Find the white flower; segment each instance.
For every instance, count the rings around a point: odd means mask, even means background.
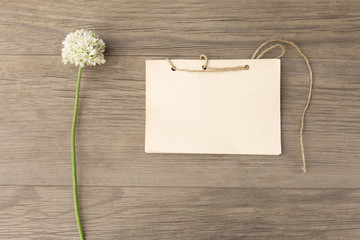
[[[100,39],[98,35],[92,32],[87,30],[81,29],[71,33],[67,35],[65,39],[62,43],[63,44],[62,53],[62,60],[64,64],[68,63],[68,62],[72,63],[76,66],[80,65],[82,68],[86,65],[90,65],[94,66],[97,64],[104,64],[105,62],[104,56],[103,54],[105,50],[105,45],[104,40]]]

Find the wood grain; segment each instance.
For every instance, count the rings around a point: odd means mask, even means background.
[[[154,239],[200,239],[298,239],[357,240],[360,233],[359,225],[360,217],[360,191],[356,189],[242,189],[210,188],[181,188],[81,187],[80,193],[84,224],[87,239],[146,239],[150,240]],[[71,187],[30,186],[26,187],[2,186],[1,191],[0,208],[2,212],[0,219],[0,239],[31,239],[37,240],[48,239],[61,240],[77,238],[77,231],[73,214]]]
[[[30,0],[32,1],[12,0],[3,2],[0,14],[2,41],[0,45],[0,51],[4,54],[30,54],[57,55],[61,46],[61,40],[70,32],[77,28],[91,29],[100,34],[108,46],[107,55],[135,55],[169,57],[189,56],[193,57],[205,53],[216,58],[236,58],[256,49],[260,43],[271,38],[280,37],[298,42],[300,47],[304,47],[310,58],[360,59],[359,22],[360,2],[355,0],[349,1],[288,1],[270,0],[265,3],[261,0],[243,1],[233,0],[224,2],[220,1],[209,1],[187,0],[165,3],[159,0],[153,1],[140,0],[134,1],[126,1],[108,0],[104,4],[96,0],[64,1]]]
[[[312,60],[316,81],[313,100],[307,119],[304,136],[309,168],[309,174],[303,174],[301,170],[301,154],[299,148],[298,135],[301,112],[305,102],[308,82],[305,65],[301,59],[284,59],[282,69],[282,123],[283,153],[280,157],[276,156],[163,154],[144,154],[145,92],[144,57],[114,57],[109,57],[106,66],[85,69],[80,96],[80,108],[78,125],[77,146],[80,184],[104,186],[143,186],[250,187],[308,187],[315,188],[340,187],[349,188],[360,187],[359,164],[360,125],[358,120],[360,116],[358,96],[360,85],[356,77],[359,61]],[[2,113],[0,131],[0,137],[3,143],[0,147],[3,158],[0,170],[0,184],[10,183],[21,185],[54,185],[71,184],[71,168],[69,156],[69,143],[76,71],[72,66],[61,66],[60,57],[24,56],[20,59],[16,56],[5,56],[0,61],[3,71],[3,78],[0,93],[8,102],[0,107]]]
[[[60,56],[61,42],[68,33],[78,28],[94,29],[106,42],[106,65],[99,67],[88,67],[83,72],[77,133],[78,170],[81,208],[87,239],[351,239],[360,239],[359,203],[360,191],[360,103],[359,99],[360,31],[360,2],[355,0],[305,1],[262,0],[244,1],[218,1],[188,0],[172,2],[137,0],[80,1],[8,0],[0,2],[0,239],[78,239],[73,209],[71,185],[70,134],[76,80],[77,68],[62,65]],[[263,42],[272,38],[280,38],[296,42],[309,58],[314,72],[314,88],[312,102],[306,118],[304,141],[309,173],[302,174],[298,135],[301,113],[305,103],[308,89],[307,69],[303,61],[294,50],[288,49],[282,61],[282,134],[283,154],[279,156],[160,154],[144,154],[145,103],[145,59],[180,58],[193,59],[204,53],[212,59],[225,59],[250,58],[255,49]],[[277,56],[275,51],[267,57]]]

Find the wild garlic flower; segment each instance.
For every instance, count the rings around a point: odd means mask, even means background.
[[[90,65],[94,66],[97,64],[105,64],[105,59],[103,54],[105,50],[105,44],[103,40],[99,38],[99,36],[91,31],[82,29],[68,34],[65,39],[62,43],[63,44],[62,53],[62,62],[65,64],[69,62],[78,66],[84,67],[86,65]]]

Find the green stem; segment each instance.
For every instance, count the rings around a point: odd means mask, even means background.
[[[76,88],[76,92],[74,108],[72,127],[71,134],[71,147],[72,169],[73,191],[74,204],[77,223],[80,237],[81,240],[85,240],[81,222],[79,208],[78,196],[77,187],[77,180],[76,163],[75,142],[75,133],[77,116],[78,108],[78,103],[80,86],[82,69],[83,68],[79,67],[78,74],[77,84]]]

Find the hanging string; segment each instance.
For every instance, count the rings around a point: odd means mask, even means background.
[[[306,63],[309,73],[309,88],[307,100],[304,108],[302,113],[300,131],[300,142],[302,157],[303,164],[302,169],[305,173],[307,171],[303,140],[303,134],[305,118],[306,113],[310,104],[312,94],[313,82],[313,76],[311,67],[308,59],[306,56],[299,48],[295,43],[286,40],[278,39],[272,39],[267,41],[260,45],[254,53],[251,59],[255,59],[255,57],[262,48],[266,45],[273,42],[279,42],[287,44],[294,47],[298,52],[304,59]],[[256,59],[260,58],[266,53],[272,49],[276,47],[281,47],[282,49],[282,54],[277,57],[277,58],[281,58],[284,54],[285,53],[285,49],[283,45],[279,44],[275,44],[267,48],[260,53]]]
[[[283,45],[278,43],[271,46],[262,51],[256,58],[256,56],[262,48],[266,45],[270,43],[277,42],[284,43],[294,47],[298,52],[304,59],[306,63],[309,73],[309,88],[307,100],[304,108],[302,113],[300,131],[299,135],[300,139],[300,145],[301,149],[303,166],[302,167],[303,172],[307,171],[305,155],[304,149],[303,138],[303,134],[305,118],[306,113],[310,104],[312,94],[313,82],[313,76],[311,67],[308,59],[305,55],[299,48],[296,44],[290,41],[279,39],[272,39],[265,42],[259,46],[253,54],[252,59],[259,59],[263,57],[266,53],[275,48],[279,47],[282,49],[282,53],[275,58],[280,59],[285,53],[285,48]],[[170,59],[166,59],[169,63],[173,71],[198,72],[217,72],[236,71],[249,70],[250,68],[248,65],[232,67],[218,68],[208,66],[208,59],[206,55],[201,55],[199,58],[205,60],[205,64],[202,66],[202,70],[183,69],[177,68],[174,64]]]

